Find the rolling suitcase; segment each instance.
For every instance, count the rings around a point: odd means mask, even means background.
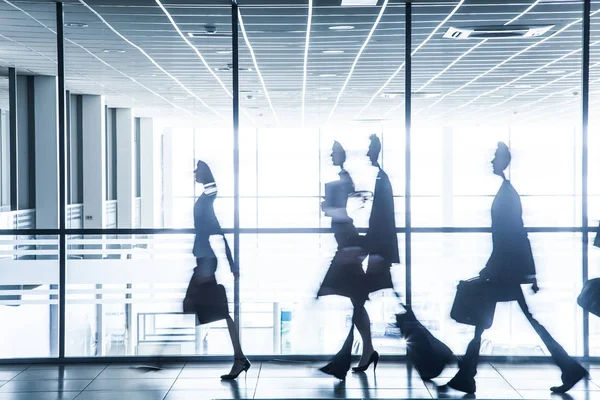
[[[407,343],[407,357],[414,366],[422,379],[426,381],[430,380],[440,375],[444,368],[455,360],[452,350],[438,339],[424,326],[418,321],[411,309],[405,307],[406,313],[396,315],[396,323]]]

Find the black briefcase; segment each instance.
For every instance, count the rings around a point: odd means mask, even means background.
[[[484,279],[478,277],[465,281],[460,281],[457,287],[457,291],[451,311],[451,318],[460,323],[475,326],[479,326],[487,330],[492,325],[495,311],[496,303],[493,296],[493,288],[489,282]]]
[[[425,381],[430,380],[440,375],[444,368],[455,360],[452,350],[438,339],[424,326],[418,321],[411,309],[405,307],[407,312],[400,314],[396,314],[396,325],[400,330],[407,344],[407,359],[414,365],[420,376]]]
[[[229,316],[228,302],[225,289],[222,285],[214,283],[205,283],[196,287],[192,293],[188,292],[183,303],[183,308],[185,313],[195,313],[199,324],[205,324],[225,319]]]
[[[600,316],[600,278],[594,278],[586,282],[580,294],[577,299],[577,303],[585,310],[597,316]]]

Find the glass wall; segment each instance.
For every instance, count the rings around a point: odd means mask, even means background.
[[[474,331],[451,320],[449,314],[458,281],[479,275],[491,254],[491,235],[480,229],[490,226],[490,208],[503,179],[493,175],[491,163],[498,141],[510,146],[513,159],[505,175],[520,195],[525,226],[542,228],[530,236],[541,292],[533,297],[528,287],[523,286],[532,312],[570,353],[583,356],[582,313],[575,303],[582,284],[581,233],[558,233],[559,228],[581,226],[581,103],[573,100],[570,107],[556,107],[556,93],[563,99],[581,100],[581,48],[583,1],[572,1],[567,3],[475,3],[445,2],[441,5],[428,2],[413,2],[413,143],[412,147],[413,223],[415,227],[470,227],[472,233],[418,234],[413,235],[412,289],[415,294],[414,306],[417,315],[427,321],[437,321],[430,327],[458,353],[463,352]],[[529,326],[516,304],[499,304],[494,325],[484,336],[483,355],[549,355],[541,341]],[[522,35],[510,31],[513,25],[536,25],[541,21],[549,26],[548,32],[540,36]],[[494,26],[507,32],[493,39],[486,30]]]
[[[599,356],[600,321],[577,308],[576,298],[586,277],[597,277],[600,260],[593,242],[600,216],[596,161],[597,30],[600,2],[591,1],[590,126],[588,137],[582,127],[582,49],[584,1],[512,2],[412,1],[411,47],[406,49],[406,1],[386,0],[370,6],[347,6],[333,2],[243,0],[234,8],[230,0],[209,0],[199,5],[179,4],[121,7],[103,2],[64,3],[66,131],[58,132],[56,25],[55,2],[18,2],[18,7],[0,4],[0,34],[8,38],[0,44],[0,76],[16,68],[17,80],[0,80],[0,231],[6,271],[0,274],[0,316],[10,324],[3,332],[0,358],[162,355],[226,355],[232,353],[224,321],[198,327],[193,316],[182,314],[182,301],[194,267],[194,204],[206,189],[193,176],[199,159],[209,164],[219,190],[214,209],[241,270],[238,280],[229,271],[222,239],[212,238],[219,263],[217,278],[226,287],[231,313],[240,325],[245,351],[250,355],[328,355],[342,345],[353,313],[348,298],[315,296],[337,248],[330,220],[321,209],[326,183],[336,180],[341,168],[332,164],[331,147],[336,140],[346,149],[345,169],[364,198],[351,198],[347,210],[362,236],[367,231],[378,170],[367,156],[371,134],[383,143],[378,165],[388,174],[394,193],[395,218],[401,263],[391,267],[395,288],[405,302],[409,289],[417,318],[458,353],[462,353],[474,330],[451,320],[449,314],[458,281],[476,276],[491,255],[490,208],[502,180],[491,172],[491,162],[498,142],[509,144],[513,158],[506,175],[520,195],[542,291],[535,295],[523,286],[533,313],[571,354]],[[515,304],[500,304],[493,328],[486,332],[482,354],[521,356],[549,355]],[[406,348],[392,322],[399,303],[391,289],[373,294],[368,304],[376,349],[383,354],[403,354]],[[65,229],[59,229],[59,186],[66,188]],[[17,125],[10,123],[9,91],[16,84]],[[67,157],[58,160],[58,138],[64,133]],[[65,288],[65,320],[60,321],[60,292]],[[410,131],[405,131],[406,102],[412,107]],[[11,157],[11,131],[19,157]],[[68,173],[58,176],[58,163],[64,163]],[[356,334],[355,353],[360,353],[360,337]],[[406,215],[408,192],[412,209]],[[406,93],[407,75],[412,89]]]

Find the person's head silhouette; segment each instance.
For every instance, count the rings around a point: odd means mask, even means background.
[[[493,172],[494,174],[505,178],[504,172],[510,163],[511,161],[511,154],[509,149],[507,145],[503,142],[499,142],[496,150],[494,159],[492,160]]]
[[[215,180],[210,168],[204,161],[199,160],[197,163],[197,167],[194,172],[196,182],[203,184],[213,183]]]
[[[332,147],[331,159],[334,166],[338,166],[342,168],[343,169],[344,164],[346,160],[346,153],[344,149],[341,144],[337,141],[334,141],[334,143]]]
[[[367,154],[367,158],[368,156],[373,166],[379,166],[378,160],[382,145],[380,140],[377,136],[376,134],[372,134],[369,138],[370,139],[370,143],[369,148]]]

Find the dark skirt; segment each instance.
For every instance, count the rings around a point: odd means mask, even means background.
[[[369,257],[369,262],[368,264],[365,278],[365,282],[367,293],[371,293],[385,289],[393,289],[393,284],[391,274],[391,263],[381,260],[375,261],[373,257]]]
[[[228,302],[225,291],[222,285],[217,284],[214,273],[216,270],[217,258],[207,258],[197,259],[197,265],[188,286],[183,304],[183,309],[184,313],[195,313],[197,318],[197,324],[207,323],[224,319],[229,316]]]
[[[355,300],[362,300],[366,301],[368,298],[368,292],[365,280],[365,273],[362,266],[362,257],[358,256],[354,257],[352,254],[353,250],[346,248],[337,251],[325,276],[316,297],[331,295],[337,295],[349,298]]]

